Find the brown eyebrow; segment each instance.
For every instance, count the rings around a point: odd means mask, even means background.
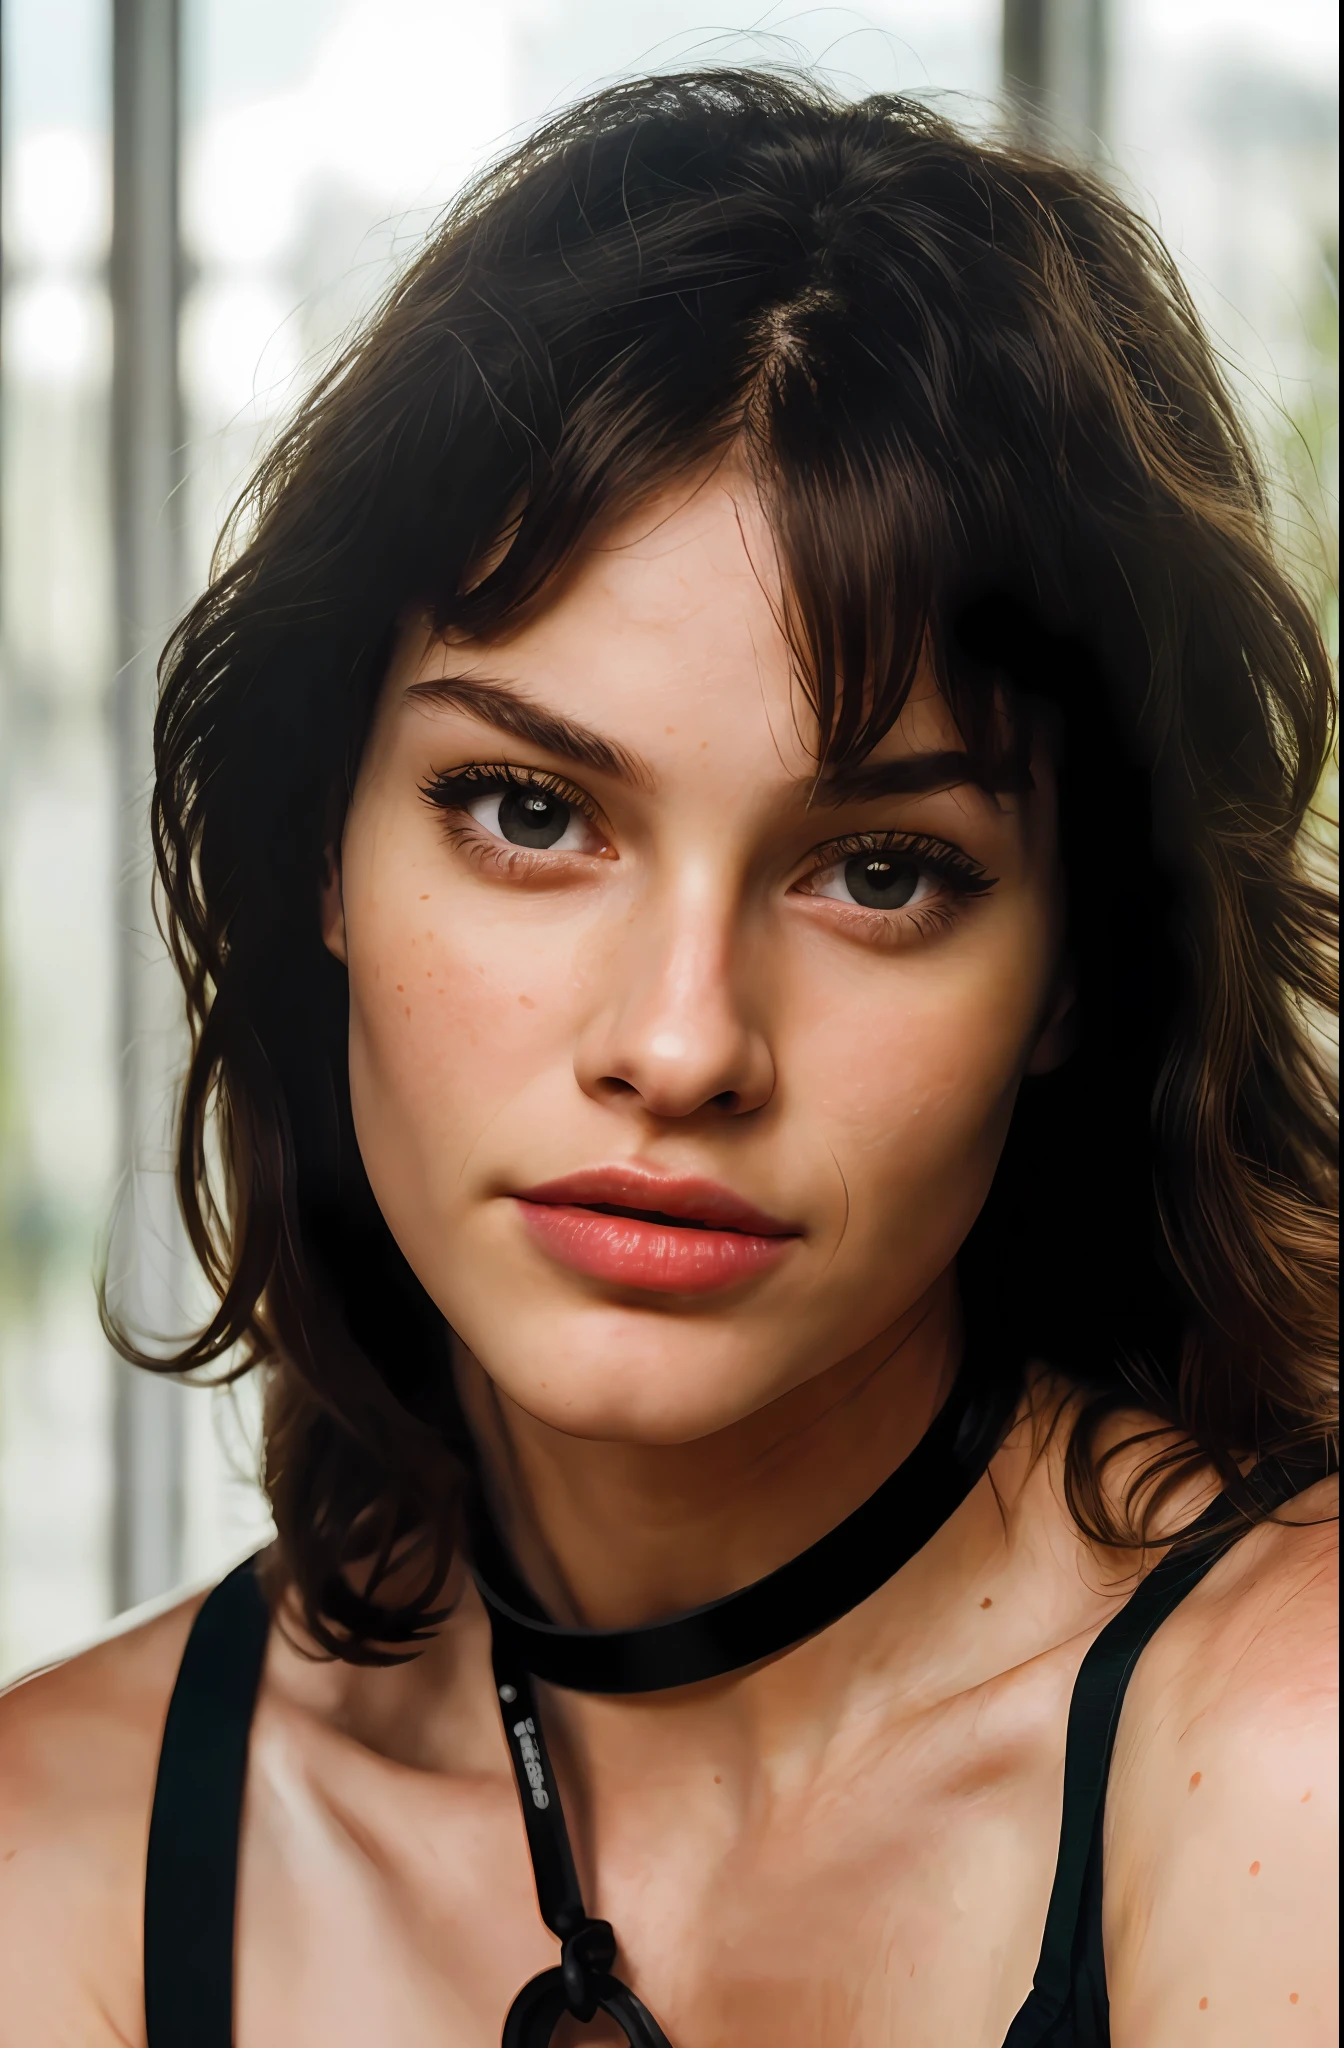
[[[577,721],[558,716],[500,679],[446,677],[421,680],[408,686],[406,697],[449,706],[577,765],[648,791],[657,781],[643,758]],[[810,806],[832,807],[900,795],[917,795],[964,785],[985,786],[966,751],[942,750],[903,756],[887,761],[835,765],[804,785]]]
[[[510,685],[496,679],[443,677],[414,682],[406,690],[406,697],[451,706],[495,728],[590,770],[648,789],[654,785],[652,773],[640,757],[580,723],[545,709]]]
[[[882,762],[862,761],[852,764],[841,763],[824,770],[810,789],[811,805],[832,806],[899,795],[923,794],[968,784],[985,786],[966,751],[944,750],[908,755]]]

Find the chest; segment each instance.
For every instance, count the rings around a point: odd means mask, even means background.
[[[998,2048],[1034,1970],[1056,1856],[1070,1665],[1051,1659],[918,1718],[860,1729],[793,1770],[730,1801],[701,1766],[666,1764],[639,1784],[595,1785],[567,1802],[589,1912],[612,1920],[621,1945],[618,1966],[679,2048],[938,2048]],[[238,2048],[337,2048],[378,2038],[393,2048],[498,2048],[507,2007],[524,1981],[557,1960],[556,1944],[540,1922],[515,1791],[506,1773],[420,1773],[370,1758],[355,1772],[320,1768],[284,1730],[257,1730],[240,1869]],[[597,2043],[621,2039],[596,2025],[560,2038]]]

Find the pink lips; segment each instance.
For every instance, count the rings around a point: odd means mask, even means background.
[[[732,1285],[776,1265],[800,1235],[796,1228],[761,1211],[717,1183],[695,1177],[664,1177],[633,1165],[585,1169],[527,1190],[515,1197],[531,1237],[550,1257],[580,1273],[632,1288],[670,1293],[702,1294]]]

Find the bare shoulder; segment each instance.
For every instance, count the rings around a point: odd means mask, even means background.
[[[167,1704],[199,1595],[44,1672],[20,1681],[0,1697],[0,1983],[0,2048],[98,2048],[105,2042],[133,2047],[144,2040],[140,1960],[143,1869],[158,1752]]]
[[[1282,2042],[1317,2048],[1336,2039],[1338,1612],[1337,1481],[1315,1487],[1289,1510],[1294,1520],[1258,1528],[1220,1562],[1153,1640],[1138,1667],[1122,1717],[1107,1812],[1106,1948],[1115,2048],[1166,2048],[1206,2038],[1220,2048],[1264,2048]]]

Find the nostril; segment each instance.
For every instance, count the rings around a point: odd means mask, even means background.
[[[617,1076],[605,1076],[600,1078],[598,1085],[599,1090],[610,1095],[637,1095],[639,1091],[633,1084]]]
[[[740,1107],[740,1096],[736,1090],[725,1090],[711,1098],[711,1105],[727,1113],[735,1113]]]

